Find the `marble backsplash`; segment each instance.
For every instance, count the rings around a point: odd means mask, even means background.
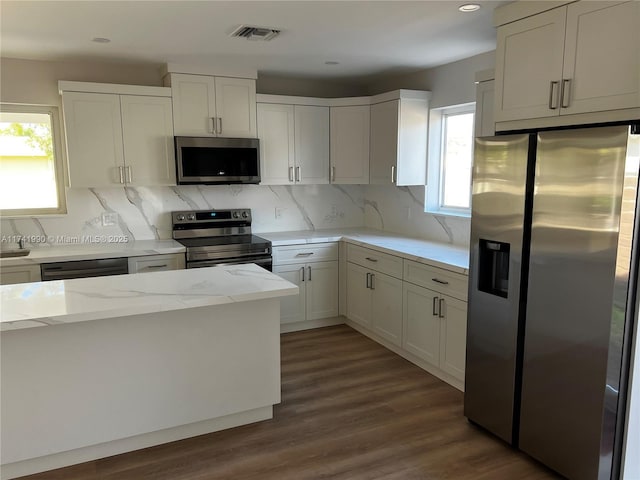
[[[424,187],[359,186],[354,185],[263,186],[259,185],[227,185],[217,186],[137,187],[93,189],[71,189],[67,191],[68,215],[0,220],[0,228],[4,241],[20,234],[35,243],[81,243],[97,239],[132,240],[171,239],[170,211],[197,209],[252,208],[254,233],[266,232],[356,227],[367,227],[445,243],[467,245],[469,237],[469,220],[452,217],[435,216],[423,212]]]

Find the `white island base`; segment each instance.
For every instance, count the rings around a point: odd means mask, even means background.
[[[2,332],[1,399],[2,460],[1,477],[6,479],[65,466],[227,428],[271,418],[273,405],[280,402],[279,298],[276,297],[229,303],[123,316],[39,327],[6,330]],[[295,287],[283,281],[274,297],[295,293]]]

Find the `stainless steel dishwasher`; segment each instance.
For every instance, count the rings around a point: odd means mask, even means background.
[[[80,278],[127,274],[128,272],[128,259],[126,258],[115,258],[92,260],[70,261],[41,264],[41,277],[42,281],[62,280]]]

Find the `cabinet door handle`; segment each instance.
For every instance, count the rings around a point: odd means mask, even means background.
[[[448,281],[444,281],[437,278],[432,278],[432,282],[433,281],[440,284],[445,285],[449,285],[449,283]]]
[[[119,176],[120,184],[124,184],[125,183],[124,174],[124,167],[122,166],[120,166],[118,167],[119,171]]]
[[[302,252],[297,254],[296,253],[296,257],[306,257],[310,256],[314,254],[314,252]]]
[[[216,118],[214,117],[210,117],[210,133],[215,134],[216,132]]]
[[[564,79],[562,80],[561,103],[561,107],[566,108],[570,107],[570,93],[571,79]]]
[[[222,117],[218,117],[218,134],[222,135]]]
[[[369,273],[367,273],[366,276],[366,288],[369,289],[370,287],[370,278],[371,274]]]
[[[334,182],[335,180],[335,166],[332,166],[331,169],[331,181]]]
[[[445,317],[444,312],[444,307],[446,307],[445,299],[441,298],[439,300],[439,312],[438,316],[439,318],[443,318]]]
[[[291,166],[289,168],[289,180],[290,182],[294,182],[294,168],[295,167]]]
[[[127,178],[127,183],[132,183],[132,167],[130,166],[126,166]]]
[[[295,179],[298,183],[301,179],[300,168],[300,166],[297,166],[296,169],[296,177]]]
[[[439,314],[437,309],[438,307],[438,297],[434,297],[433,299],[432,310],[432,315],[434,316],[438,316],[438,314]]]
[[[367,257],[365,257],[365,259],[371,262],[377,263],[378,261],[378,260],[373,258]]]
[[[311,281],[312,280],[311,267],[312,266],[308,266],[308,281]]]
[[[370,285],[371,290],[375,290],[375,284],[374,282],[375,278],[375,274],[372,273],[371,276]]]
[[[305,280],[305,269],[304,267],[300,267],[301,273],[301,281],[304,282]]]
[[[552,109],[557,109],[558,107],[558,95],[557,90],[559,82],[557,81],[551,81],[550,83],[549,104],[549,108]]]
[[[395,165],[392,165],[391,168],[391,183],[396,183],[395,176]]]

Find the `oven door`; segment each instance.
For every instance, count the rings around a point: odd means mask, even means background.
[[[258,257],[242,257],[212,260],[191,262],[187,262],[187,268],[198,268],[216,266],[220,266],[244,264],[254,263],[269,271],[272,271],[272,256],[260,256]]]

